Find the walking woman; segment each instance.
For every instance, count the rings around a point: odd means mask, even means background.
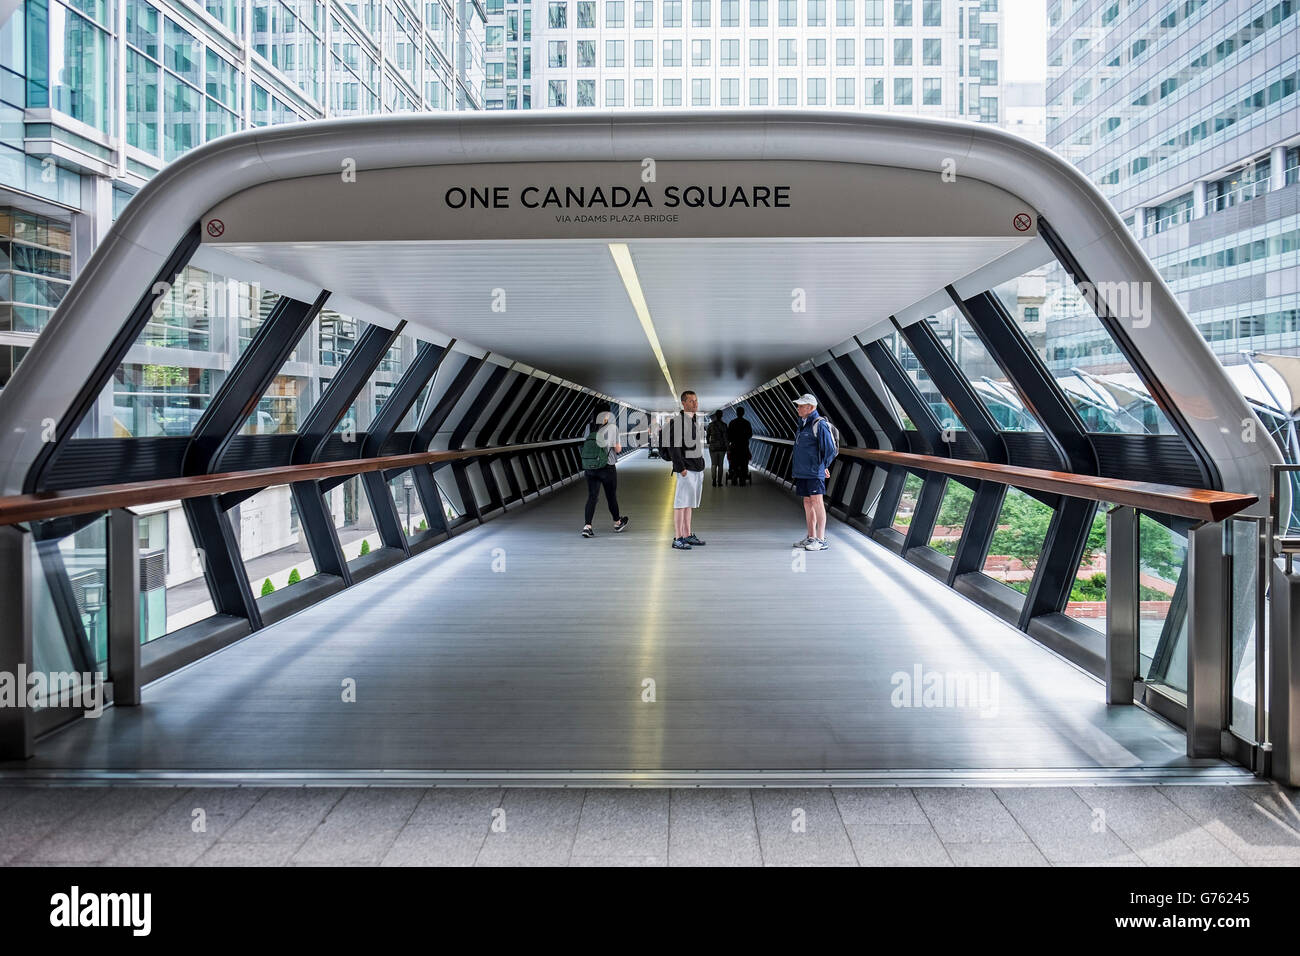
[[[613,528],[614,532],[622,532],[628,523],[628,517],[620,515],[617,499],[617,477],[615,463],[621,447],[611,411],[602,411],[597,413],[581,450],[581,459],[588,485],[588,495],[585,507],[585,522],[581,534],[589,539],[595,535],[592,524],[601,487],[605,490],[606,502],[614,521]]]
[[[711,465],[712,487],[723,487],[725,478],[725,461],[728,443],[726,426],[723,421],[723,413],[720,409],[714,411],[706,431],[706,439],[710,455]]]

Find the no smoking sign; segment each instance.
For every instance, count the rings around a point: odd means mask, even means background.
[[[213,219],[208,221],[206,228],[208,235],[215,237],[220,237],[224,232],[224,223],[219,219]]]
[[[1024,232],[1029,230],[1032,224],[1032,219],[1030,215],[1022,212],[1016,215],[1013,219],[1013,226],[1018,231]]]

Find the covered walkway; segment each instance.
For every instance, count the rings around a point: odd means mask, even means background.
[[[134,779],[375,782],[503,780],[516,783],[844,780],[892,782],[1165,780],[1201,776],[1218,781],[1253,778],[1221,761],[1185,757],[1184,732],[1140,707],[1107,707],[1103,684],[864,535],[832,519],[830,552],[791,551],[803,528],[798,502],[761,475],[750,487],[707,488],[695,529],[709,544],[688,553],[671,551],[671,480],[665,465],[638,452],[619,465],[627,532],[613,535],[602,500],[591,541],[579,536],[585,487],[579,482],[522,506],[145,687],[141,707],[111,707],[100,720],[80,720],[46,740],[32,759],[2,764],[5,776],[130,776]],[[934,699],[904,682],[933,675],[974,680],[965,698]],[[347,681],[355,681],[355,702],[343,701]]]

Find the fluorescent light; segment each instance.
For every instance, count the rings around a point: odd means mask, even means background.
[[[667,365],[628,247],[625,243],[610,243],[609,248],[631,302],[668,385],[671,396],[676,397],[678,393]]]

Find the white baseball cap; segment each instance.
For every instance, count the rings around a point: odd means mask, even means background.
[[[792,401],[796,406],[805,404],[814,406],[815,408],[818,404],[817,399],[812,395],[808,393],[804,393],[800,397]]]

